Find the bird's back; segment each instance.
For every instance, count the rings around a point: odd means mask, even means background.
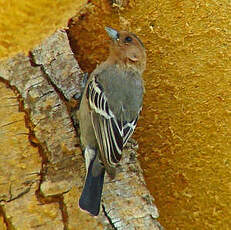
[[[124,70],[119,68],[115,65],[108,67],[104,69],[98,74],[97,78],[107,98],[109,107],[118,119],[121,117],[121,119],[128,121],[135,119],[140,111],[142,105],[144,88],[143,85],[143,81],[138,71],[134,71],[133,69],[128,69]]]

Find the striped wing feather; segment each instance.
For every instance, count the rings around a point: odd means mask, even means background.
[[[118,120],[110,109],[108,103],[107,98],[104,93],[99,83],[97,82],[94,76],[88,86],[87,94],[89,102],[89,105],[91,109],[91,113],[92,121],[96,137],[100,149],[102,161],[106,163],[105,167],[109,166],[114,168],[116,164],[120,161],[122,154],[122,150],[125,145],[135,129],[138,117],[134,120],[129,122],[125,121]]]

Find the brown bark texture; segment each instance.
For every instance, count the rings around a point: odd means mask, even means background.
[[[0,229],[34,229],[38,230],[47,229],[121,229],[161,229],[161,225],[157,222],[158,212],[152,197],[147,189],[143,178],[142,171],[136,157],[136,145],[135,141],[130,141],[124,152],[124,156],[118,168],[118,173],[116,179],[112,181],[106,177],[103,195],[101,212],[99,218],[93,218],[79,210],[78,203],[85,175],[85,167],[79,140],[78,129],[78,120],[76,114],[79,102],[73,99],[74,94],[80,96],[83,85],[84,74],[81,70],[71,51],[66,31],[58,31],[31,51],[29,55],[19,54],[12,58],[0,61],[0,182]]]

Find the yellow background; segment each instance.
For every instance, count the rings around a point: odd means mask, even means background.
[[[37,44],[43,39],[57,30],[55,29],[61,28],[66,26],[69,18],[75,14],[83,4],[87,2],[87,0],[0,0],[0,58],[15,54],[21,51],[27,52]]]

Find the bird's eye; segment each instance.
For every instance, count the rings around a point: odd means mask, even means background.
[[[124,41],[127,43],[130,43],[132,40],[133,39],[129,36],[127,36]]]

